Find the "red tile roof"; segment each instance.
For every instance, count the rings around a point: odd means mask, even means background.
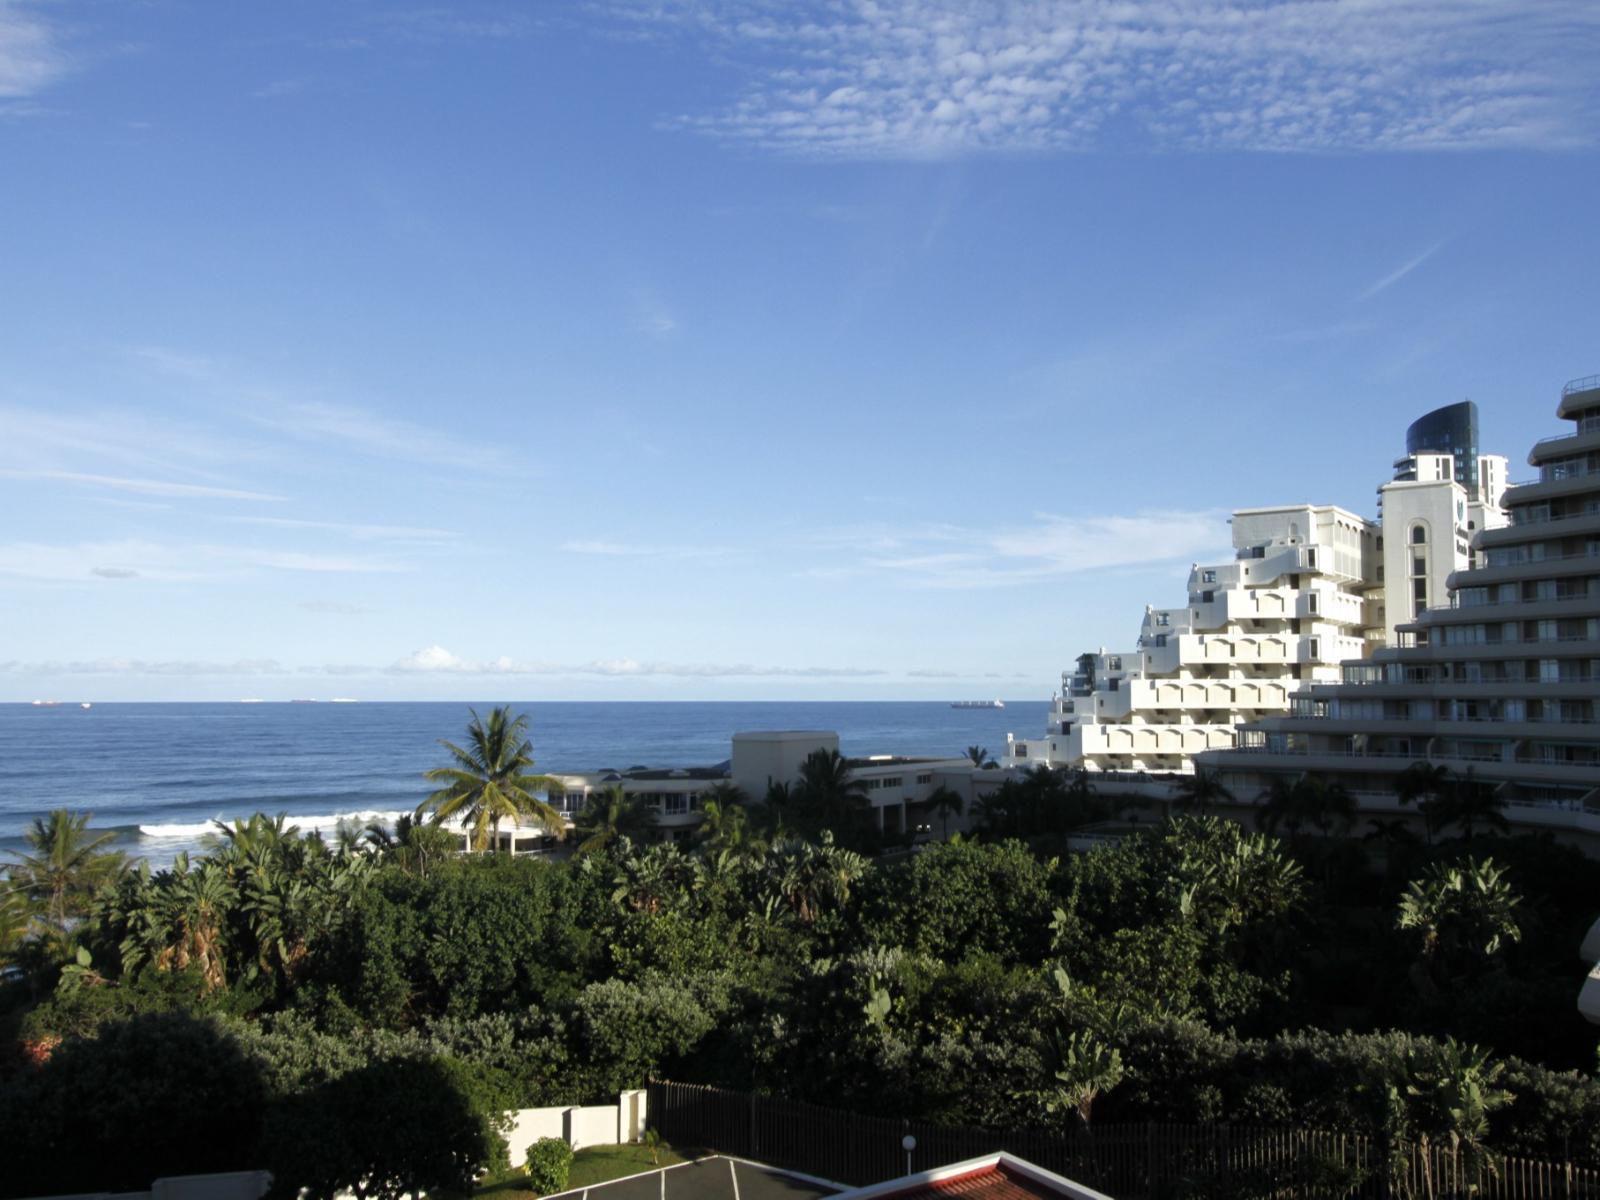
[[[965,1200],[1059,1200],[1061,1193],[1002,1165],[992,1165],[977,1168],[969,1172],[890,1193],[894,1200],[948,1200],[952,1197],[961,1197]]]

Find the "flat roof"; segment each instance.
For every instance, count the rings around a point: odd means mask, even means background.
[[[734,740],[760,740],[781,741],[826,739],[839,737],[837,732],[832,730],[756,730],[735,732],[732,736]]]

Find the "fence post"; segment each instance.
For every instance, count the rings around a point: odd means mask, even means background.
[[[1145,1192],[1147,1198],[1154,1195],[1155,1187],[1155,1127],[1153,1121],[1147,1120],[1146,1125],[1146,1166],[1145,1177],[1146,1183]]]

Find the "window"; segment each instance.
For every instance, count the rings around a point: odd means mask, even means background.
[[[1419,524],[1413,527],[1411,534],[1411,542],[1415,545],[1424,545],[1427,541],[1427,536],[1425,527]]]
[[[1319,614],[1319,596],[1314,590],[1308,594],[1308,612],[1312,614]]]
[[[1309,548],[1305,551],[1305,558],[1306,566],[1310,569],[1316,569],[1318,564],[1317,561],[1317,551],[1315,547]]]
[[[1308,640],[1308,654],[1311,659],[1316,659],[1320,658],[1320,642],[1318,638],[1313,637]]]
[[[1164,611],[1156,614],[1156,625],[1159,627],[1165,627],[1169,626],[1169,613]]]
[[[932,778],[932,773],[918,773],[915,778],[916,785],[926,785],[931,784]]]
[[[1114,657],[1108,660],[1108,670],[1116,671],[1122,669],[1122,659],[1119,657]]]
[[[1216,571],[1211,569],[1202,570],[1202,583],[1216,583]]]

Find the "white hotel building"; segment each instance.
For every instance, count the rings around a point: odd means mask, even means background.
[[[733,784],[744,793],[747,804],[762,804],[770,783],[794,784],[805,758],[814,751],[839,750],[839,734],[824,730],[744,731],[733,734],[731,759],[718,765],[683,768],[635,767],[551,774],[558,782],[546,798],[561,816],[564,826],[558,833],[531,823],[501,822],[499,848],[516,854],[543,853],[559,849],[591,798],[619,787],[627,798],[642,801],[654,819],[650,840],[688,843],[701,823],[703,800],[718,785]],[[963,813],[970,813],[976,785],[998,783],[1002,771],[976,771],[966,757],[934,758],[881,754],[847,758],[851,779],[861,782],[877,828],[889,835],[912,832],[938,819],[928,810],[927,799],[941,786],[957,793],[963,800]]]
[[[1470,564],[1472,533],[1504,523],[1499,505],[1507,460],[1476,453],[1476,411],[1469,402],[1428,413],[1407,431],[1407,455],[1395,463],[1395,479],[1379,488],[1379,522],[1334,506],[1308,504],[1237,510],[1231,518],[1234,559],[1191,568],[1184,605],[1146,610],[1135,649],[1082,654],[1053,699],[1048,727],[1041,737],[1009,736],[1002,766],[1081,766],[1091,771],[1190,772],[1195,754],[1234,747],[1240,725],[1288,714],[1293,695],[1310,684],[1338,682],[1343,661],[1362,658],[1393,639],[1395,626],[1446,593],[1449,574]]]

